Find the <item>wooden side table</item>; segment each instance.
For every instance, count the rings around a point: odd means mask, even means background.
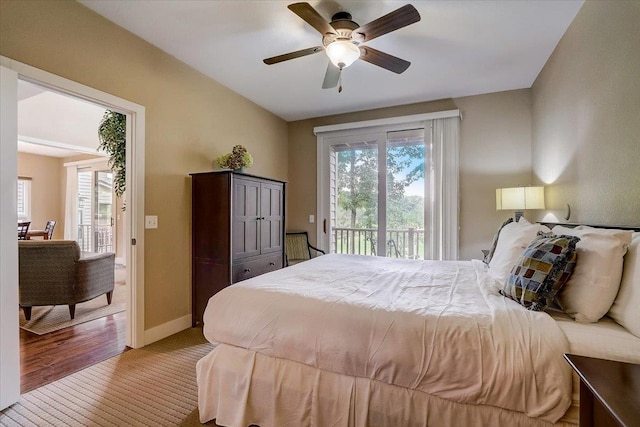
[[[565,354],[565,358],[580,377],[580,406],[579,427],[620,426],[640,426],[640,365],[574,355]]]

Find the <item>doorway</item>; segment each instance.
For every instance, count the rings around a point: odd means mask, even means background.
[[[321,249],[328,252],[384,256],[411,259],[453,260],[458,258],[459,175],[458,155],[460,110],[449,110],[440,112],[315,127],[314,132],[317,137],[317,221],[317,240]]]
[[[18,316],[17,293],[17,240],[4,238],[11,235],[17,220],[16,192],[17,162],[17,90],[18,80],[37,84],[56,92],[73,96],[127,115],[127,145],[126,154],[128,193],[130,201],[126,210],[125,251],[125,261],[129,267],[126,280],[130,284],[127,294],[126,344],[134,348],[144,346],[144,270],[143,265],[144,235],[140,232],[144,225],[144,127],[145,109],[139,105],[4,57],[0,57],[1,130],[0,135],[1,150],[0,165],[1,194],[0,225],[3,236],[0,249],[3,255],[0,270],[2,277],[0,288],[0,358],[3,362],[0,367],[0,409],[7,407],[19,398]]]
[[[330,141],[328,154],[335,166],[334,173],[335,179],[329,179],[329,191],[331,195],[330,225],[331,253],[338,253],[381,256],[397,258],[424,259],[425,255],[424,246],[426,209],[425,196],[428,190],[424,172],[428,163],[430,152],[424,140],[424,128],[334,139]]]
[[[428,214],[430,157],[430,147],[425,141],[424,128],[409,129],[350,135],[325,139],[324,155],[330,168],[325,173],[328,204],[328,226],[326,238],[330,252],[411,259],[425,259],[425,218]]]

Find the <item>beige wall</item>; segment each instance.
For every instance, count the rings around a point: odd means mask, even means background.
[[[487,249],[495,232],[502,222],[513,215],[513,211],[496,211],[495,196],[495,188],[531,185],[531,105],[530,90],[524,89],[455,99],[457,106],[461,109],[463,116],[461,124],[460,149],[460,191],[461,195],[460,212],[460,259],[482,258],[481,249]],[[532,212],[525,212],[525,216],[529,218]]]
[[[48,220],[56,220],[57,222],[53,237],[59,239],[63,237],[64,220],[61,189],[60,183],[63,178],[60,166],[60,159],[53,157],[43,156],[26,153],[18,153],[18,176],[31,178],[31,222],[30,229],[44,229],[45,225]]]
[[[532,87],[533,169],[535,179],[548,185],[546,193],[548,207],[552,210],[549,219],[563,220],[566,202],[572,206],[571,222],[640,225],[640,1],[587,1],[570,26]]]
[[[253,155],[256,162],[250,172],[284,180],[288,179],[287,126],[284,121],[142,40],[75,2],[49,0],[45,1],[0,1],[0,54],[145,106],[146,118],[145,178],[146,182],[145,212],[159,217],[159,229],[145,231],[145,329],[191,314],[190,263],[190,181],[187,173],[211,170],[213,158],[228,151],[236,144],[244,144]]]
[[[460,108],[463,115],[460,138],[460,189],[461,193],[460,232],[460,259],[481,258],[481,249],[486,248],[499,224],[513,213],[495,211],[495,189],[502,186],[529,185],[531,178],[531,110],[530,93],[528,89],[386,108],[299,121],[289,123],[289,201],[287,225],[288,230],[308,230],[312,240],[316,242],[316,224],[308,224],[308,215],[316,213],[316,160],[316,138],[312,129],[317,126],[432,112]]]

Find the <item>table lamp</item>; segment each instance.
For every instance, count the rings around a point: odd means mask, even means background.
[[[502,188],[496,189],[496,210],[514,210],[516,223],[523,215],[525,210],[538,209],[545,209],[544,198],[544,186],[531,186],[529,187],[522,187]]]

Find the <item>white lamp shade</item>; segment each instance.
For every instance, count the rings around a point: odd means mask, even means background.
[[[534,187],[525,187],[503,188],[496,190],[496,210],[514,210],[518,211],[530,209],[545,209],[544,198],[544,186],[536,186]]]
[[[545,209],[544,190],[544,186],[537,186],[533,187],[525,187],[525,209]]]
[[[360,50],[356,45],[349,41],[337,40],[326,46],[326,52],[329,58],[334,65],[339,68],[344,68],[350,65],[360,57]]]

